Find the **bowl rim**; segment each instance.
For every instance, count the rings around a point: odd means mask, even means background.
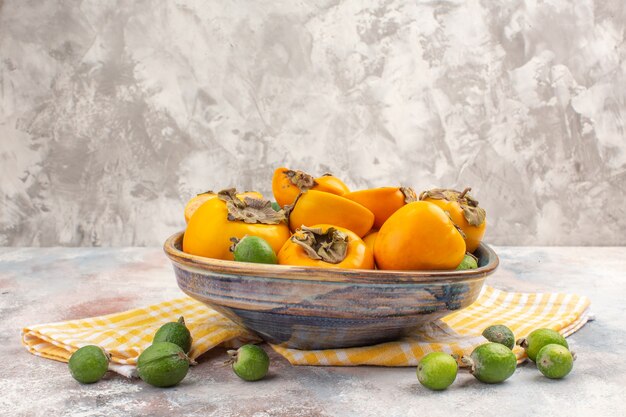
[[[464,270],[367,270],[336,268],[325,268],[283,265],[259,264],[209,258],[185,253],[176,246],[182,247],[182,239],[185,231],[180,231],[170,236],[164,243],[163,248],[169,259],[175,264],[207,270],[216,273],[284,279],[290,279],[344,283],[348,282],[355,283],[411,283],[447,281],[465,281],[472,278],[479,279],[491,274],[499,266],[499,258],[492,248],[481,242],[479,248],[485,252],[488,258],[487,264],[476,269]]]

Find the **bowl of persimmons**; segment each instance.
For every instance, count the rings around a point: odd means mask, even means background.
[[[329,174],[316,177],[299,170],[277,168],[272,179],[273,200],[253,191],[239,192],[232,188],[196,195],[185,207],[186,229],[167,239],[163,248],[173,264],[178,284],[181,290],[271,343],[296,349],[320,349],[368,345],[393,340],[420,331],[421,327],[473,303],[477,299],[485,279],[498,267],[498,257],[492,249],[481,241],[486,227],[486,212],[470,194],[470,190],[432,189],[417,193],[409,187],[391,186],[351,191],[341,179]]]

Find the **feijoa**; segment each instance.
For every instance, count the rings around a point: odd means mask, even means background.
[[[458,365],[456,360],[449,354],[442,352],[431,352],[422,358],[419,363],[416,371],[419,382],[424,386],[432,390],[444,390],[453,383],[456,378],[458,370]]]
[[[491,342],[498,343],[502,344],[510,349],[513,349],[515,345],[515,338],[513,332],[505,325],[498,324],[487,327],[482,334],[485,338]]]
[[[268,372],[270,361],[268,356],[264,349],[256,345],[251,344],[247,344],[236,350],[231,350],[227,352],[231,356],[232,366],[233,370],[237,376],[247,381],[256,381],[262,379]]]
[[[507,347],[499,343],[489,342],[476,347],[469,357],[465,356],[461,360],[466,366],[470,366],[470,373],[480,381],[487,383],[499,383],[504,381],[510,377],[515,371],[517,364],[517,360],[515,354]]]
[[[185,324],[184,317],[181,316],[177,322],[170,322],[165,324],[158,329],[153,339],[153,343],[162,342],[171,342],[181,347],[186,354],[191,350],[192,338],[191,333]]]
[[[477,258],[471,254],[467,253],[466,252],[463,259],[459,265],[457,266],[456,270],[461,270],[474,269],[478,268]]]
[[[69,360],[68,365],[72,377],[79,382],[86,384],[94,383],[98,381],[104,376],[107,371],[110,358],[108,354],[101,347],[93,345],[88,345],[80,348],[72,354]]]
[[[169,387],[177,384],[183,380],[188,372],[189,366],[192,361],[187,356],[181,347],[176,344],[169,342],[156,342],[143,351],[139,357],[137,363],[137,370],[140,378],[149,384],[158,387]]]
[[[270,244],[263,238],[256,236],[245,235],[242,239],[230,238],[233,243],[231,247],[235,261],[242,262],[262,263],[269,264],[274,264],[278,263],[276,254]]]
[[[553,379],[559,379],[563,378],[570,373],[573,367],[574,357],[572,353],[564,346],[557,344],[548,344],[539,350],[536,357],[536,363],[537,367],[544,376]]]
[[[549,344],[557,344],[569,348],[568,344],[564,337],[555,330],[544,328],[533,330],[526,338],[518,339],[517,344],[524,348],[529,359],[535,361],[538,353],[543,347]]]

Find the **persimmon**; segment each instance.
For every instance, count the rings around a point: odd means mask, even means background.
[[[414,190],[408,187],[381,187],[356,191],[345,194],[343,196],[360,204],[367,208],[374,213],[375,218],[373,227],[379,229],[388,218],[397,210],[406,204],[418,200]]]
[[[291,170],[287,168],[281,167],[275,170],[272,180],[272,189],[276,202],[282,207],[293,203],[300,193],[310,190],[322,191],[338,195],[342,195],[350,191],[348,187],[338,178],[330,174],[325,174],[321,177],[315,178],[311,175],[299,170]]]
[[[325,224],[317,224],[310,227],[304,226],[296,231],[285,243],[278,254],[278,263],[285,265],[294,265],[332,268],[372,269],[374,265],[373,254],[371,250],[359,236],[346,228]]]
[[[466,247],[463,237],[452,221],[444,211],[435,204],[424,201],[417,201],[405,205],[388,218],[379,231],[374,246],[375,261],[379,269],[394,270],[438,270],[455,269],[464,258]]]
[[[363,240],[366,244],[372,251],[373,252],[376,239],[378,235],[378,231],[370,231],[367,235],[363,237]]]
[[[461,192],[450,189],[434,189],[422,192],[420,195],[420,200],[430,202],[437,205],[450,215],[453,222],[461,229],[465,236],[466,247],[469,253],[473,253],[478,247],[484,235],[486,227],[486,211],[478,205],[478,201],[472,198],[468,193],[472,188],[467,188]]]
[[[183,251],[190,254],[212,258],[230,260],[234,259],[230,247],[234,240],[241,239],[247,235],[259,237],[267,241],[274,251],[278,252],[284,243],[291,236],[286,221],[284,210],[275,211],[268,200],[258,199],[247,196],[240,200],[234,189],[219,191],[216,198],[212,198],[200,206],[192,216],[187,226],[183,239]]]
[[[349,229],[355,233],[360,237],[365,235],[372,227],[374,220],[374,214],[362,205],[341,196],[326,192],[310,190],[300,195],[288,212],[290,229],[294,231],[302,226],[311,226],[317,224],[330,224]]]

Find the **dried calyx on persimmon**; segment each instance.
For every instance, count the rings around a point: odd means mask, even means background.
[[[326,224],[317,224],[309,227],[304,226],[295,231],[293,235],[284,245],[278,254],[278,263],[286,265],[312,266],[316,267],[333,268],[372,269],[374,265],[373,252],[357,234],[350,230],[342,227]]]
[[[294,243],[302,247],[310,258],[336,264],[344,260],[347,254],[348,240],[348,235],[334,227],[330,227],[324,231],[322,228],[313,228],[304,226],[300,228],[301,233],[293,235],[291,239]]]

